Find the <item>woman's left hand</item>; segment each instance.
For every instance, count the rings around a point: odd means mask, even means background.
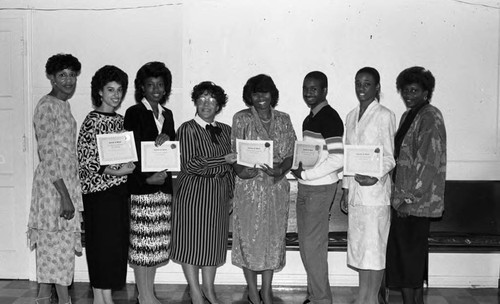
[[[155,145],[156,147],[160,146],[165,142],[170,140],[170,138],[167,134],[161,133],[160,133],[155,140]]]
[[[371,186],[377,183],[378,181],[379,180],[375,177],[368,176],[359,174],[355,174],[354,178],[356,182],[357,182],[362,186]]]

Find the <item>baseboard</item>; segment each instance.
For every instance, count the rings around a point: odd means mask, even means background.
[[[500,253],[434,253],[430,252],[429,287],[452,288],[497,288],[500,280]],[[287,251],[287,264],[282,271],[275,273],[273,282],[274,286],[307,286],[307,280],[298,251]],[[346,266],[346,252],[329,252],[329,262],[330,284],[334,286],[358,286],[358,276],[356,272]],[[231,264],[231,253],[229,250],[226,264],[217,269],[216,284],[227,285],[246,285],[241,269]],[[180,265],[170,262],[169,264],[158,269],[155,282],[159,284],[187,284]],[[89,282],[85,257],[77,257],[75,271],[75,282]],[[130,267],[127,276],[127,282],[134,283],[133,271]]]

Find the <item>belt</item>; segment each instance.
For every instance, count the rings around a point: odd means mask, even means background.
[[[226,172],[215,174],[210,174],[202,175],[198,174],[195,176],[206,178],[223,178],[227,173],[227,171],[224,171]]]

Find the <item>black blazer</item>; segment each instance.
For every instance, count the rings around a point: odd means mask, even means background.
[[[148,185],[145,180],[154,173],[152,172],[141,172],[141,141],[154,141],[159,134],[157,128],[153,112],[147,109],[141,102],[128,108],[125,114],[124,121],[124,128],[129,131],[133,131],[139,161],[135,163],[136,167],[133,173],[128,176],[128,187],[131,194],[151,194],[160,191],[168,194],[172,194],[172,177],[170,172],[167,173],[167,177],[163,185]],[[173,115],[171,111],[162,106],[164,110],[163,114],[165,118],[161,133],[167,134],[171,140],[175,140],[175,130],[174,126]]]

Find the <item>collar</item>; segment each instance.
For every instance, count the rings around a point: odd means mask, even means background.
[[[372,110],[372,109],[377,107],[380,106],[379,100],[378,99],[374,99],[369,105],[365,111],[363,115],[363,116]],[[358,102],[358,106],[357,109],[359,115],[360,109],[360,105]]]
[[[208,123],[202,119],[202,118],[197,115],[196,114],[193,120],[199,125],[203,128],[205,128]],[[211,124],[213,126],[217,126],[216,121],[215,123],[215,119]]]
[[[151,106],[148,101],[144,98],[143,98],[141,102],[142,102],[142,103],[146,108],[148,110],[153,112],[153,110]],[[164,111],[165,111],[163,107],[159,104],[158,106],[159,110],[159,112],[162,116]]]
[[[311,112],[313,115],[314,116],[323,108],[328,105],[328,101],[326,100],[322,102],[312,109],[311,108]]]

